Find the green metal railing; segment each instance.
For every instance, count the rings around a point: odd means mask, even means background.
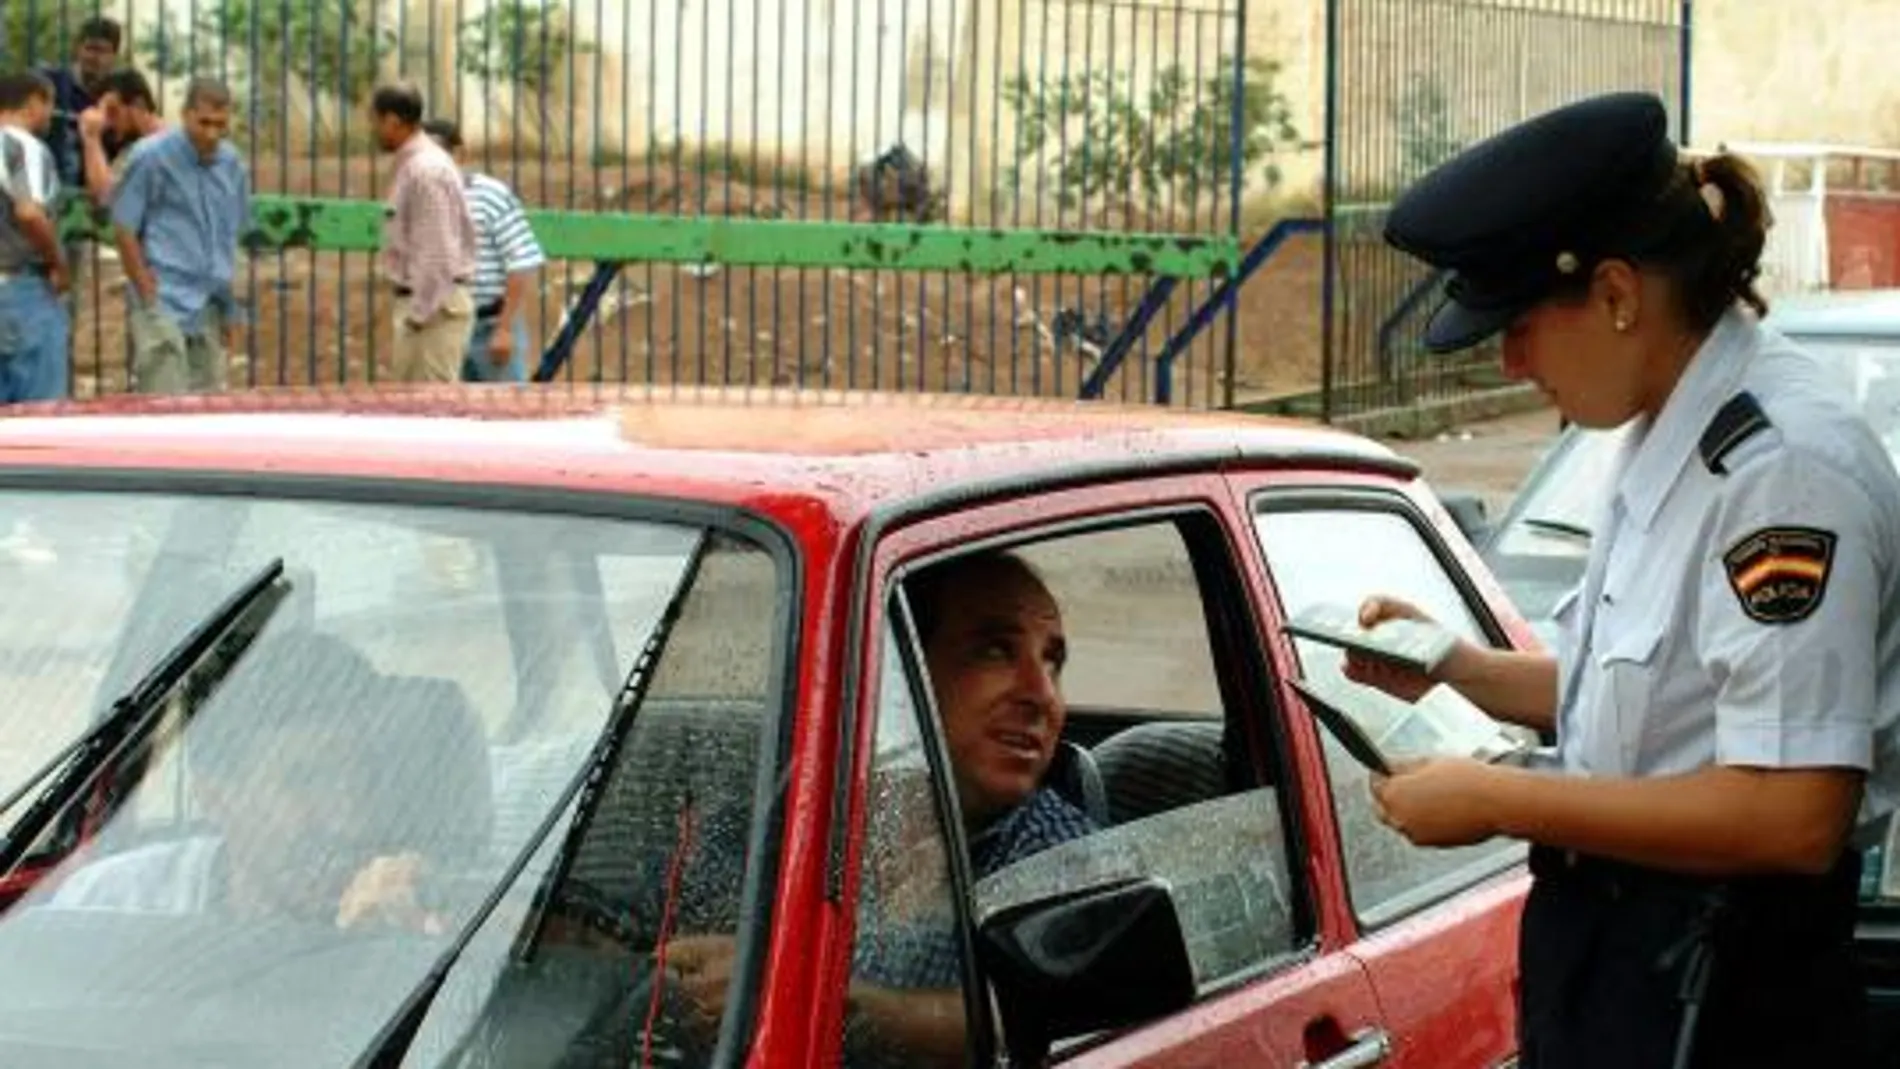
[[[1234,238],[1023,230],[976,230],[952,227],[753,220],[534,210],[527,217],[547,255],[554,260],[718,265],[730,267],[831,268],[846,270],[1043,275],[1164,277],[1179,280],[1224,280],[1234,272],[1240,255]],[[266,195],[253,201],[253,224],[240,241],[252,253],[295,250],[362,253],[380,250],[385,212],[381,202]],[[69,206],[60,228],[65,240],[110,241],[112,233],[103,215],[75,202]]]

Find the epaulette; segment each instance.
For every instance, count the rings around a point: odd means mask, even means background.
[[[1712,473],[1720,476],[1728,473],[1722,462],[1733,450],[1755,434],[1773,425],[1751,392],[1743,391],[1730,398],[1716,413],[1707,425],[1699,440],[1698,451],[1703,462]]]

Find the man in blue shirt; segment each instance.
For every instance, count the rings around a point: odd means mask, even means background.
[[[238,245],[250,222],[250,183],[242,157],[228,141],[232,101],[230,90],[216,79],[197,78],[189,84],[179,127],[139,141],[111,198],[117,242],[130,287],[134,388],[144,394],[220,391],[226,384],[228,351],[238,348],[243,312],[232,293]]]

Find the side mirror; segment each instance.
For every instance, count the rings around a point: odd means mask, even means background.
[[[1474,546],[1480,544],[1489,533],[1488,512],[1484,499],[1476,493],[1461,492],[1443,496],[1440,501],[1459,529]]]
[[[988,976],[994,984],[1009,1052],[1013,1063],[1039,1065],[1046,1060],[1051,1044],[1058,1040],[1144,1022],[1191,1006],[1197,990],[1179,918],[1166,883],[1146,876],[1009,906],[982,920],[977,944]]]

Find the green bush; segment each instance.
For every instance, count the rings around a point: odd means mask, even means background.
[[[1065,208],[1098,198],[1116,204],[1131,194],[1151,212],[1172,208],[1192,215],[1205,199],[1221,197],[1230,187],[1234,163],[1236,68],[1232,57],[1222,57],[1215,73],[1196,82],[1177,63],[1157,73],[1143,95],[1136,92],[1129,73],[1104,71],[1057,77],[1007,79],[1002,97],[1017,121],[1013,163],[1005,172],[1005,181],[1020,190],[1034,165],[1042,161]],[[1241,170],[1249,173],[1272,154],[1301,144],[1288,97],[1276,87],[1281,65],[1266,59],[1246,59],[1239,106]],[[1269,164],[1258,173],[1270,190],[1281,182],[1279,168]]]

